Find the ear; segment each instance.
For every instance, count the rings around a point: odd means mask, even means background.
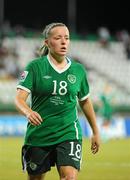
[[[45,39],[44,42],[45,45],[48,46],[48,39]]]

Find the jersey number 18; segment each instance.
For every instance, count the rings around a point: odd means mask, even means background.
[[[55,95],[57,95],[57,90],[60,95],[65,95],[67,92],[67,82],[65,81],[60,81],[59,83],[60,87],[61,88],[57,89],[57,81],[55,80],[53,80],[53,90],[52,94]]]

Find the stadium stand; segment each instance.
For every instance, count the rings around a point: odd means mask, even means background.
[[[126,59],[126,55],[124,51],[124,47],[122,43],[120,42],[111,42],[109,49],[103,49],[98,42],[74,41],[73,41],[71,45],[72,45],[70,51],[70,56],[73,56],[73,54],[83,63],[84,63],[86,67],[90,70],[89,74],[90,78],[93,77],[92,86],[94,91],[93,94],[97,94],[97,92],[101,92],[105,83],[109,83],[111,85],[118,96],[118,100],[117,98],[118,103],[123,104],[129,104],[130,102],[129,96],[130,90],[129,92],[130,86],[129,80],[130,76],[130,65],[128,61]]]
[[[96,105],[98,100],[98,96],[102,91],[105,84],[109,84],[112,88],[115,95],[115,103],[118,105],[129,105],[130,103],[129,93],[130,85],[129,81],[130,77],[130,62],[126,60],[126,56],[123,44],[122,42],[110,42],[110,45],[108,49],[103,49],[98,41],[76,40],[72,40],[70,48],[68,55],[74,58],[84,64],[89,72],[88,77],[91,84],[91,91],[92,97]],[[36,57],[36,51],[40,46],[42,42],[42,38],[26,38],[21,36],[17,37],[10,38],[6,37],[3,41],[3,47],[6,47],[8,49],[15,49],[17,55],[17,62],[21,71],[29,61]],[[0,104],[12,104],[14,99],[16,86],[19,77],[10,79],[1,77],[0,80]]]

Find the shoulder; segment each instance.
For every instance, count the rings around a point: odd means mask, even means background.
[[[27,64],[26,68],[35,68],[36,66],[40,66],[43,62],[43,65],[46,61],[46,56],[44,57],[40,57],[33,59]]]
[[[78,72],[82,72],[85,73],[87,71],[85,67],[82,63],[75,61],[77,60],[71,59],[69,60],[71,60],[71,64],[72,68],[77,69],[78,69]]]
[[[33,65],[38,64],[39,64],[46,61],[46,56],[44,57],[39,57],[32,60],[31,60],[29,64]]]

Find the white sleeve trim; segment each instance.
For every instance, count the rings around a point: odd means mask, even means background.
[[[80,99],[79,100],[79,101],[83,101],[89,97],[90,95],[90,93],[88,93],[88,94]]]
[[[18,85],[17,88],[18,90],[18,88],[21,89],[22,89],[28,92],[29,93],[31,93],[31,91],[27,88],[21,85]]]

